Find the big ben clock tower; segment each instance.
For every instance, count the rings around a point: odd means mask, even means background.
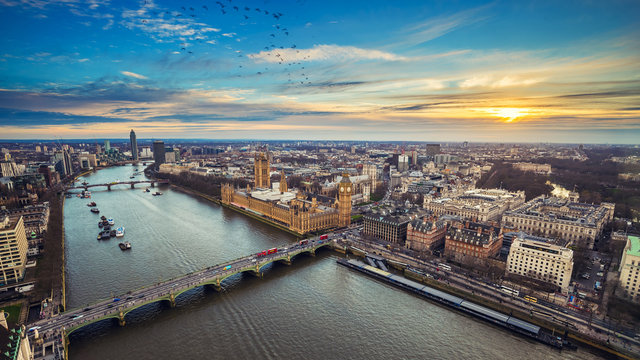
[[[338,200],[339,218],[339,226],[344,227],[349,226],[351,221],[351,197],[353,189],[352,184],[347,174],[343,174],[342,179],[339,184],[338,194],[339,194]]]

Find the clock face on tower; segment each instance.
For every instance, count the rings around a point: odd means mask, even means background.
[[[348,187],[347,190],[347,192],[351,192],[351,187]]]
[[[344,187],[341,187],[340,190],[342,192],[344,192],[345,191]]]

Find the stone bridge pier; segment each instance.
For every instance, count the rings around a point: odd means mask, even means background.
[[[118,314],[119,321],[119,325],[121,326],[125,326],[126,322],[125,319],[125,315],[123,311],[121,309]]]

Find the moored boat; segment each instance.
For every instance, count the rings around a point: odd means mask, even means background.
[[[107,220],[106,216],[102,215],[101,218],[101,220],[104,220],[102,221]]]
[[[115,229],[110,231],[110,235],[111,237],[115,237],[116,235],[116,231]]]
[[[100,232],[97,236],[97,240],[101,240],[102,238],[102,236]]]
[[[162,193],[160,192],[156,192],[152,194],[155,196],[162,195]]]
[[[91,202],[87,204],[87,206],[92,207],[96,206],[96,203],[95,202]]]
[[[145,191],[147,192],[150,192],[150,189],[148,188],[147,187]]]
[[[99,223],[98,221],[98,224],[99,228],[103,228],[104,225],[103,224],[101,220]]]
[[[103,231],[101,234],[103,239],[107,239],[110,238],[110,231]]]
[[[96,214],[100,212],[98,208],[92,208],[89,210],[93,213],[97,213]]]
[[[116,237],[123,237],[125,232],[125,228],[123,227],[118,227],[120,228],[116,229]]]
[[[110,218],[108,219],[107,220],[108,224],[110,225],[114,225],[115,221],[114,223],[114,219]]]
[[[129,250],[131,249],[131,245],[130,242],[126,241],[128,242],[122,242],[118,244],[121,250],[126,251],[124,250]]]

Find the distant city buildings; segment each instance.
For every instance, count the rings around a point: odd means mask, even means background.
[[[507,273],[515,274],[540,281],[553,284],[561,288],[563,293],[567,292],[569,287],[573,268],[573,251],[565,247],[555,244],[553,240],[532,236],[525,234],[521,234],[514,239],[511,245],[507,261],[506,269]]]
[[[132,129],[130,133],[130,140],[132,157],[133,161],[138,160],[138,149],[136,135],[133,129]]]
[[[515,168],[525,172],[533,172],[539,174],[547,175],[551,174],[552,169],[550,164],[542,164],[523,162],[519,162],[511,164]]]

